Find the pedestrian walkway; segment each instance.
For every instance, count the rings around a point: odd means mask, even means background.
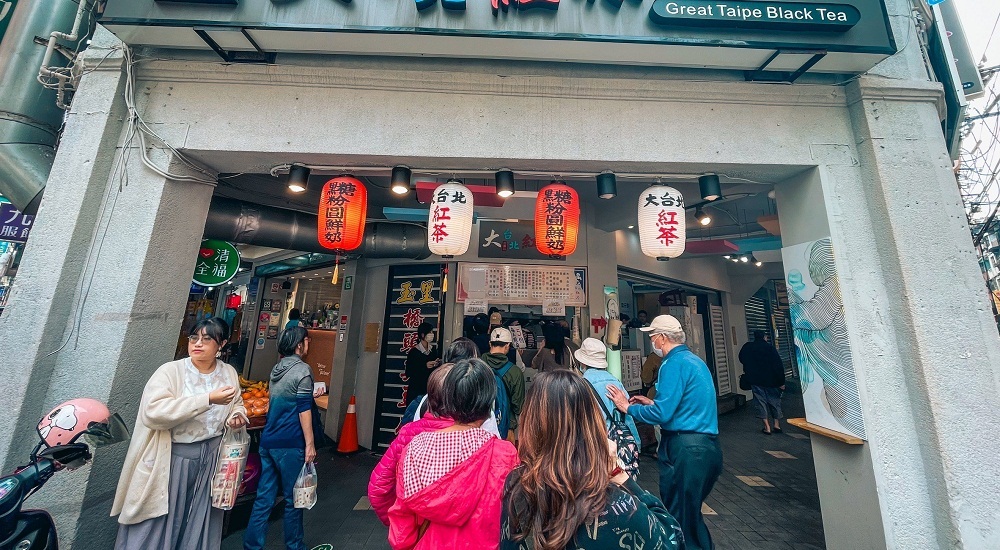
[[[720,438],[724,455],[724,471],[705,504],[707,522],[718,550],[755,549],[813,550],[825,548],[815,474],[808,433],[783,424],[784,433],[769,436],[759,433],[762,425],[749,406],[720,417]],[[336,550],[363,550],[388,549],[387,530],[372,512],[365,496],[370,473],[379,458],[367,452],[348,457],[332,456],[330,450],[321,450],[318,468],[320,486],[318,504],[304,515],[307,548],[329,543]],[[654,458],[642,456],[640,484],[658,495],[658,474]],[[280,517],[276,516],[272,521],[266,548],[283,548]],[[802,405],[793,392],[787,392],[784,402],[787,416],[802,416]],[[225,537],[222,550],[234,550],[242,547],[242,530]]]

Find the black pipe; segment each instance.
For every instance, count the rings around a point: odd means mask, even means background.
[[[306,252],[327,253],[333,252],[319,245],[317,234],[317,216],[297,211],[273,207],[217,196],[212,199],[203,237],[240,243]],[[385,222],[371,222],[366,225],[364,242],[358,250],[351,252],[370,258],[424,259],[430,256],[424,228],[412,224]]]

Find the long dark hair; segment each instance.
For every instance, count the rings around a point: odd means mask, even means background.
[[[523,464],[519,478],[509,486],[505,504],[509,516],[514,540],[522,541],[530,539],[535,550],[561,550],[567,546],[581,525],[596,518],[607,505],[610,476],[614,461],[610,454],[604,419],[588,382],[575,371],[559,369],[538,374],[528,392],[521,416],[518,453]]]
[[[544,347],[554,351],[556,363],[562,364],[566,347],[564,339],[564,331],[562,327],[556,324],[549,324],[543,325],[542,330],[545,341]]]

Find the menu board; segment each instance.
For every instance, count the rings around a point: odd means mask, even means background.
[[[405,362],[407,353],[418,343],[417,327],[425,321],[440,329],[443,322],[441,279],[443,266],[439,263],[390,267],[380,362],[372,450],[387,449],[395,436],[395,430],[406,408],[407,390],[407,379],[405,375]]]
[[[565,306],[586,306],[586,268],[576,267],[461,263],[459,267],[458,286],[456,300],[464,303],[467,299],[484,300],[491,304],[520,305],[542,305],[547,302],[560,302]]]

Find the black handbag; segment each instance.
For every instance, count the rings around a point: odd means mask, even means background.
[[[632,434],[618,410],[613,411],[619,415],[612,415],[607,408],[594,387],[587,382],[604,414],[605,418],[609,419],[608,438],[616,443],[618,457],[626,472],[633,478],[637,478],[639,473],[639,447],[635,438]]]

